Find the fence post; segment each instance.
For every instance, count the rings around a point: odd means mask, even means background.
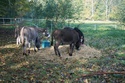
[[[95,30],[97,30],[97,27],[95,23],[94,26]]]
[[[52,19],[51,22],[51,28],[50,33],[52,33]]]
[[[4,17],[3,19],[3,24],[5,24]]]

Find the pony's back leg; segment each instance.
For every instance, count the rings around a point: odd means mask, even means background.
[[[23,45],[23,55],[28,55],[26,53],[26,49],[27,47],[25,43]]]
[[[18,45],[22,43],[21,42],[19,35],[16,40],[16,44]]]
[[[28,55],[30,52],[30,46],[31,48],[30,42],[26,39],[23,45],[23,54],[26,55],[27,55],[26,51],[28,47]]]
[[[57,56],[57,48],[55,43],[54,48],[55,53]]]
[[[54,50],[56,55],[60,55],[58,56],[61,57],[61,55],[58,48],[60,44],[58,43],[60,42],[56,42],[56,44],[54,46]]]
[[[72,54],[74,50],[74,44],[70,44],[69,55],[70,56],[72,56]]]

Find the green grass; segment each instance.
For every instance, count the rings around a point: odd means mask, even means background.
[[[121,26],[122,25],[117,25],[113,23],[87,23],[83,24],[80,24],[80,27],[79,27],[83,32],[85,36],[85,44],[98,49],[103,51],[104,52],[108,53],[112,51],[116,51],[115,54],[118,54],[119,52],[124,53],[123,49],[124,51],[125,39],[125,33],[124,35],[125,31]],[[76,25],[78,25],[77,23]]]
[[[106,30],[102,31],[101,29],[101,31],[97,30],[88,30],[90,31],[85,31],[84,35],[85,33],[86,42],[84,42],[88,45],[92,46],[101,50],[107,51],[112,50],[117,50],[115,51],[124,50],[124,47],[121,46],[125,45],[125,40],[124,42],[125,38],[125,33],[124,35],[125,31],[121,30]]]
[[[85,24],[85,27],[84,25],[81,27],[80,28],[83,32],[85,36],[85,44],[95,48],[101,50],[101,51],[103,54],[103,56],[98,59],[92,59],[88,60],[88,62],[84,65],[90,68],[90,69],[94,66],[90,66],[90,64],[88,63],[90,63],[97,66],[99,68],[94,70],[96,71],[97,70],[104,70],[112,72],[113,71],[124,71],[125,65],[125,51],[124,53],[125,47],[125,30],[122,30],[121,27],[117,27],[117,29],[113,26],[104,26],[100,24],[96,26],[96,29],[92,29],[95,28],[93,25],[94,24]],[[110,82],[113,83],[111,82],[116,82],[116,79],[120,79],[121,77],[124,78],[123,75],[118,75],[116,76],[114,75],[109,76],[111,77]],[[99,83],[101,81],[97,79],[99,79],[104,80],[104,77],[99,78],[97,75],[96,80],[98,80]],[[95,80],[95,78],[91,78],[91,80]]]

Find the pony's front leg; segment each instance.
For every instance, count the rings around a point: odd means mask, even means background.
[[[31,45],[29,41],[28,46],[28,53],[30,53],[30,49]]]
[[[26,45],[23,45],[23,55],[27,55],[26,52]]]
[[[73,56],[72,55],[74,48],[74,44],[72,44],[74,43],[70,44],[69,55],[69,56]]]
[[[58,48],[60,44],[58,43],[60,42],[56,42],[56,44],[54,46],[54,50],[56,55],[59,55],[60,58],[61,56]]]
[[[34,47],[34,51],[37,52],[36,49],[35,41],[32,41],[33,47]]]
[[[34,52],[37,52],[36,47],[34,47]]]
[[[19,41],[17,36],[16,41],[16,45],[19,45]]]

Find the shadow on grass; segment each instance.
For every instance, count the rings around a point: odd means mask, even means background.
[[[0,48],[0,52],[4,57],[5,54],[9,54],[15,51],[17,49],[15,48],[2,48],[4,49]]]

